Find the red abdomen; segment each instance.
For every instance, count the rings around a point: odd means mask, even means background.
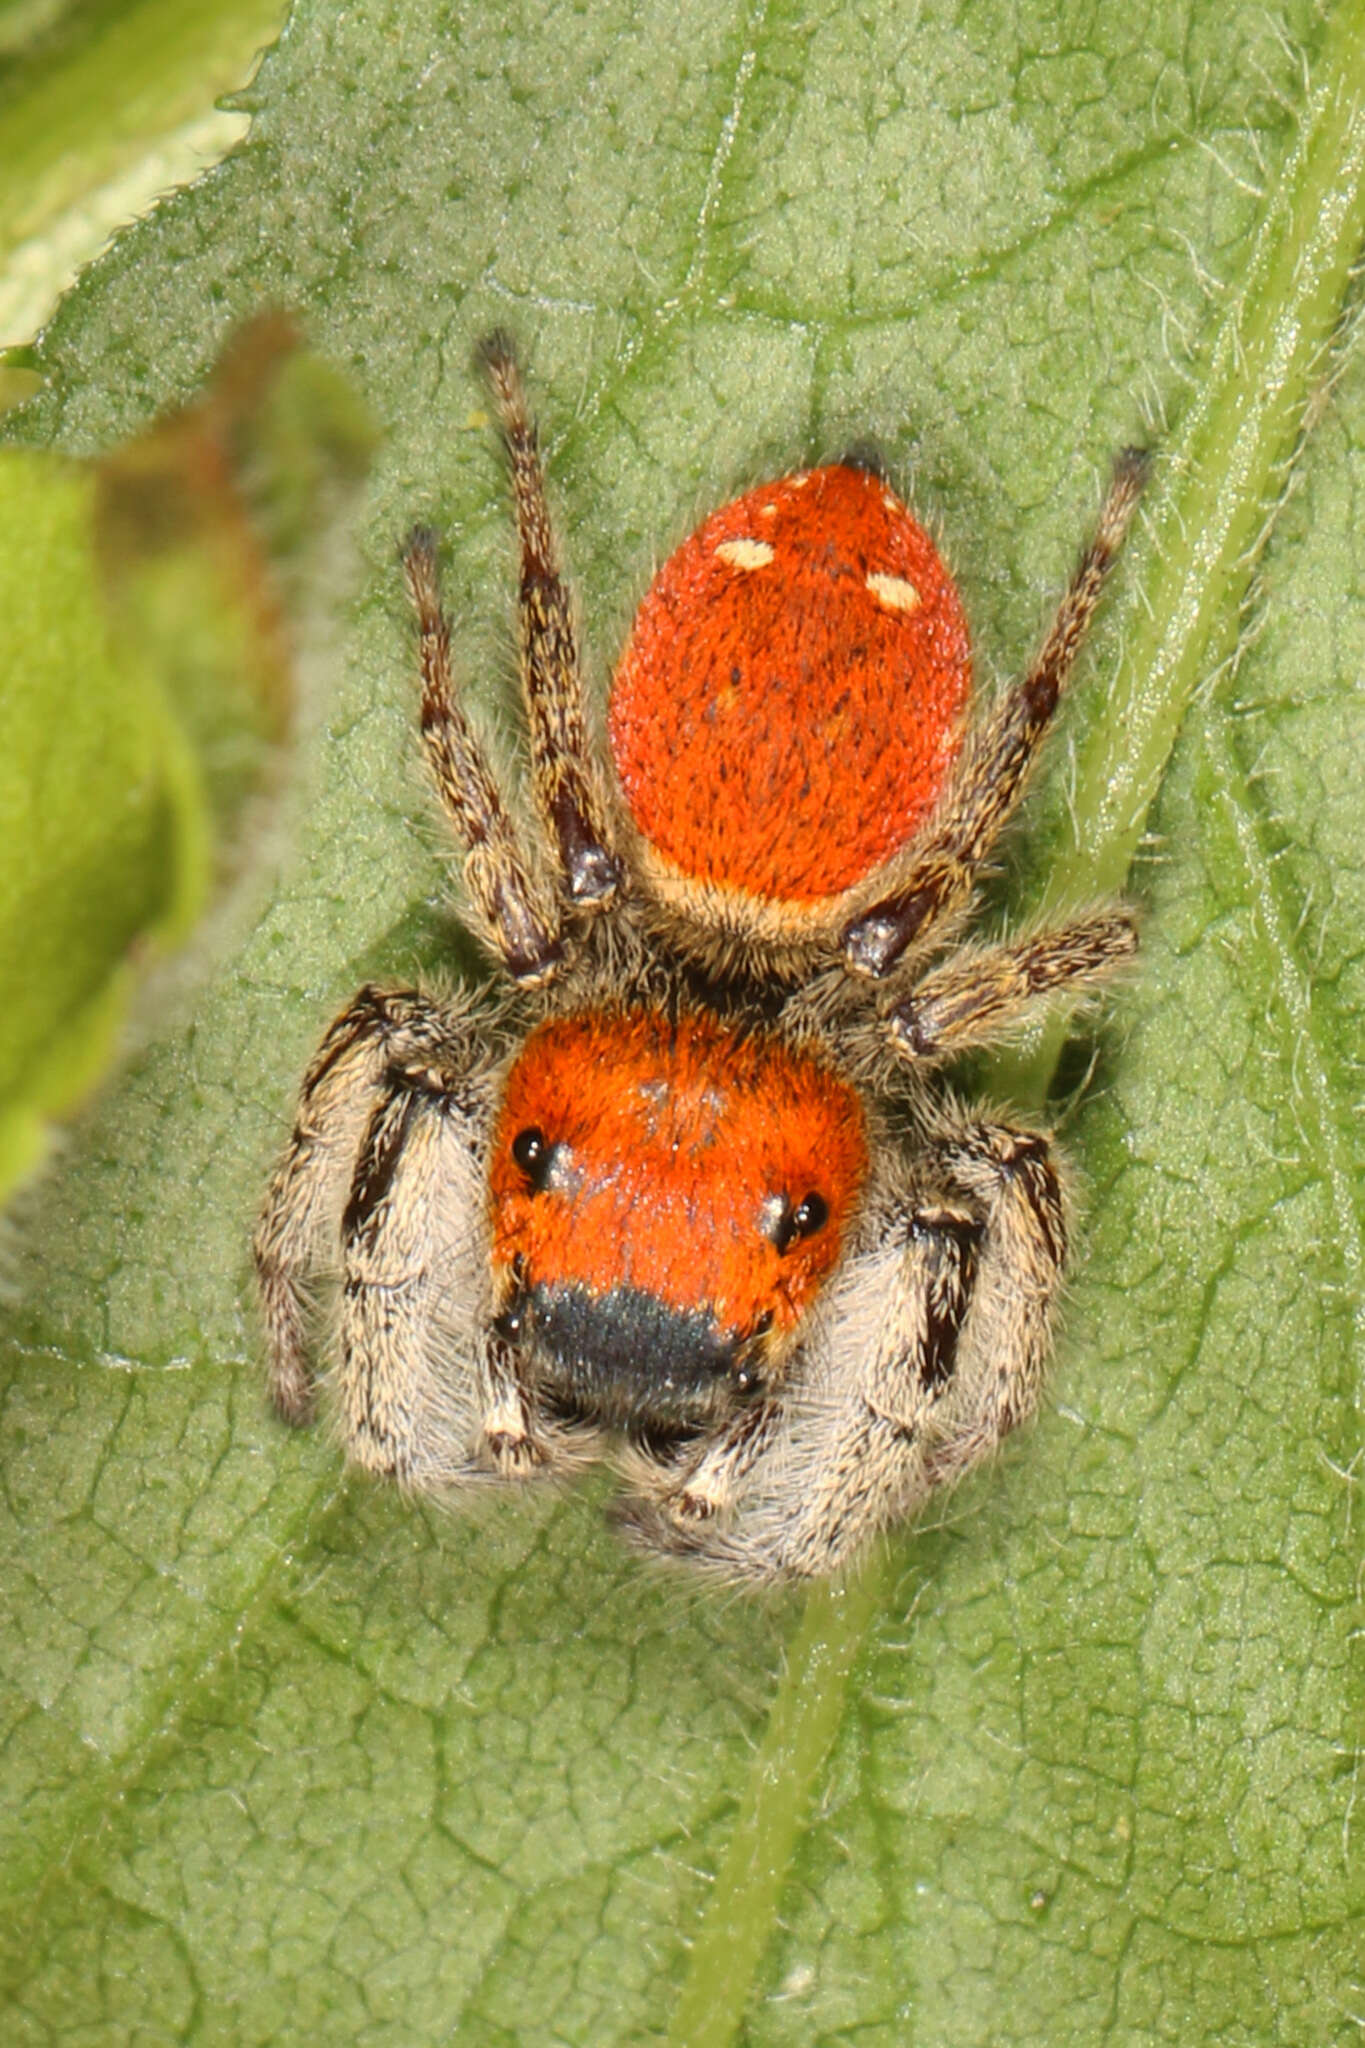
[[[758,488],[717,511],[664,563],[637,612],[614,682],[608,723],[612,752],[630,813],[658,855],[680,878],[799,908],[832,897],[872,872],[906,840],[933,807],[958,751],[970,681],[970,641],[955,587],[929,536],[882,480],[859,469],[834,465]]]

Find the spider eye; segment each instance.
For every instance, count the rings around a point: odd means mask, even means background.
[[[828,1203],[820,1194],[812,1192],[807,1194],[797,1207],[793,1207],[788,1196],[772,1197],[766,1205],[766,1232],[779,1255],[785,1254],[795,1241],[812,1236],[827,1222],[829,1213]]]
[[[547,1182],[555,1149],[547,1140],[541,1128],[535,1126],[524,1128],[513,1138],[510,1149],[515,1162],[527,1176],[534,1190],[540,1192]]]

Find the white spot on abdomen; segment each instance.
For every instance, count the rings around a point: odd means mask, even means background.
[[[769,565],[774,560],[774,548],[766,542],[748,537],[720,543],[715,550],[716,556],[730,566],[743,570],[755,570]]]
[[[909,613],[918,609],[921,603],[920,595],[914,584],[907,579],[880,572],[873,572],[866,577],[866,587],[878,602],[888,609]]]

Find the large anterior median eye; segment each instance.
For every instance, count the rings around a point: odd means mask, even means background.
[[[533,1126],[522,1129],[513,1138],[510,1149],[515,1162],[527,1176],[534,1191],[541,1192],[546,1186],[552,1165],[555,1147],[547,1140],[543,1130]]]

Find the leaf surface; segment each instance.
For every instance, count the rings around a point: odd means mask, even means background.
[[[0,942],[14,985],[0,1017],[0,1196],[8,1193],[41,1153],[44,1116],[70,1108],[107,1061],[132,981],[130,955],[149,940],[182,936],[204,893],[208,863],[205,807],[198,769],[152,665],[115,635],[97,586],[93,472],[56,457],[8,449],[0,455],[0,607],[7,625],[0,688]]]
[[[244,123],[214,102],[251,72],[255,57],[278,29],[283,10],[279,0],[29,0],[0,0],[0,346],[26,344],[85,261],[97,253],[114,230],[144,211],[181,180],[216,162],[239,137]],[[6,400],[9,371],[0,363],[0,405]]]
[[[1364,65],[1360,6],[1011,7],[661,6],[334,9],[301,0],[257,82],[248,148],[114,246],[68,302],[40,354],[52,384],[12,431],[87,454],[195,391],[232,325],[266,302],[291,304],[389,429],[364,512],[365,583],[325,714],[303,752],[292,843],[254,930],[85,1122],[16,1236],[5,1374],[5,1868],[10,2039],[526,2043],[711,2042],[1299,2044],[1357,2039],[1361,1882],[1350,1829],[1361,1681],[1350,1657],[1358,1550],[1360,1190],[1356,1161],[1365,920],[1359,805],[1365,617],[1355,503],[1365,450],[1365,371],[1330,338],[1344,287],[1325,259],[1287,378],[1288,422],[1318,386],[1305,435],[1242,473],[1215,434],[1200,477],[1258,527],[1287,493],[1240,629],[1245,572],[1222,568],[1230,613],[1164,701],[1179,739],[1129,885],[1145,910],[1142,967],[1116,999],[1065,1134],[1090,1219],[1050,1409],[1036,1429],[849,1593],[725,1600],[647,1574],[613,1546],[598,1485],[447,1514],[344,1479],[326,1436],[288,1438],[264,1416],[245,1250],[252,1214],[305,1060],[334,1009],[367,974],[452,971],[444,865],[413,774],[413,685],[394,543],[417,516],[448,529],[461,660],[484,707],[509,700],[507,514],[470,347],[496,321],[525,342],[598,678],[654,561],[709,506],[764,473],[875,441],[946,537],[989,683],[1027,659],[1119,446],[1150,437],[1179,452],[1202,407],[1234,402],[1218,350],[1322,88],[1355,91]],[[1155,525],[1135,545],[1001,899],[1022,907],[1099,816],[1093,735],[1128,735],[1121,653],[1203,530]],[[1303,276],[1264,287],[1283,308]]]

